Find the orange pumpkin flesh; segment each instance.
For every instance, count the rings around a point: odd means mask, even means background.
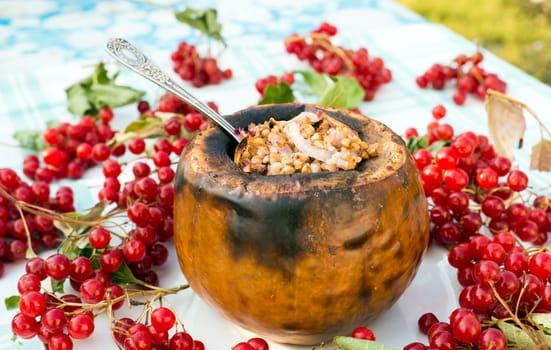
[[[429,240],[429,222],[426,199],[414,164],[401,138],[381,123],[350,112],[323,108],[329,115],[358,131],[361,138],[371,144],[378,143],[378,156],[362,162],[356,170],[320,173],[267,176],[242,172],[232,161],[235,143],[219,129],[212,126],[194,138],[182,156],[177,170],[174,221],[174,239],[180,266],[193,291],[232,322],[274,341],[297,344],[318,344],[337,334],[349,334],[354,327],[372,320],[393,305],[414,277]],[[290,119],[306,109],[315,110],[322,107],[299,104],[285,104],[248,108],[229,117],[231,123],[240,127],[270,119]]]

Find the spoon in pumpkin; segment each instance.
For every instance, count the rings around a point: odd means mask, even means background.
[[[238,143],[234,152],[234,162],[240,167],[249,160],[244,155],[246,154],[255,153],[255,147],[249,144],[249,136],[244,137],[225,119],[218,113],[190,93],[184,88],[173,80],[160,68],[151,61],[139,50],[125,39],[119,38],[109,39],[106,44],[105,48],[108,53],[118,61],[136,73],[156,84],[162,88],[172,93],[180,99],[191,106],[204,116],[212,121]],[[319,160],[326,161],[336,153],[318,149],[307,141],[301,136],[299,127],[297,123],[301,118],[300,114],[294,118],[289,131],[289,135],[295,145],[305,154]],[[315,120],[317,116],[311,115]]]
[[[121,38],[114,38],[107,41],[105,48],[108,53],[118,61],[136,73],[156,84],[162,88],[170,92],[191,106],[204,116],[211,120],[238,143],[241,143],[242,137],[233,126],[218,113],[210,107],[198,99],[177,83],[167,74],[155,64],[133,45],[126,40]],[[245,146],[241,144],[240,148]]]

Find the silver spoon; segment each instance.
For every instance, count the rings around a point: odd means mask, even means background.
[[[108,39],[105,47],[106,51],[113,57],[121,63],[136,73],[156,84],[166,90],[172,93],[180,99],[190,105],[204,116],[211,120],[230,136],[239,143],[242,139],[240,135],[236,133],[236,129],[217,112],[191,94],[185,89],[170,78],[166,73],[153,63],[139,50],[125,39],[119,38]]]

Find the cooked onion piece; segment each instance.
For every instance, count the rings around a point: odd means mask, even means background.
[[[250,124],[245,135],[244,143],[237,147],[234,159],[237,165],[244,171],[270,175],[300,173],[315,173],[327,171],[346,170],[352,170],[363,160],[376,155],[376,145],[370,145],[360,139],[358,133],[348,126],[324,113],[302,112],[294,118],[288,121],[277,121],[273,118],[262,124]]]

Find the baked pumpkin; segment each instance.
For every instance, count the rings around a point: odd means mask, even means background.
[[[382,123],[352,112],[302,104],[281,104],[248,108],[227,117],[237,127],[246,128],[249,123],[261,123],[271,118],[287,120],[306,110],[316,111],[321,110],[357,131],[362,140],[377,146],[377,156],[361,162],[355,170],[317,173],[268,176],[244,172],[232,161],[236,143],[215,126],[209,127],[190,142],[181,157],[176,174],[174,214],[174,240],[181,269],[194,292],[226,318],[242,327],[274,341],[295,344],[318,344],[337,334],[349,334],[352,329],[375,318],[393,305],[413,279],[429,241],[429,220],[426,200],[415,164],[401,138]]]

